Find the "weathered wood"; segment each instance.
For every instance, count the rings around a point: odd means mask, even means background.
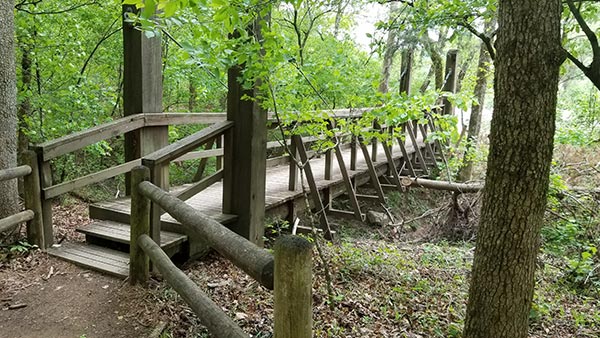
[[[312,338],[312,245],[305,238],[294,236],[284,236],[276,241],[274,249],[275,262],[274,299],[274,338]]]
[[[333,159],[332,149],[327,149],[325,153],[325,158],[324,179],[326,180],[330,180],[332,179]],[[328,130],[332,130],[335,126],[335,121],[329,119],[327,127]]]
[[[452,93],[456,93],[457,81],[458,71],[457,73],[458,57],[458,50],[452,49],[447,52],[446,62],[445,69],[445,82],[442,91]],[[445,95],[443,98],[443,115],[454,115],[454,108],[452,104]]]
[[[393,159],[392,153],[390,149],[391,148],[388,144],[384,142],[382,145],[384,149],[384,153],[385,153],[388,164],[392,164],[388,166],[388,170],[391,174],[394,179],[395,183],[397,187],[400,192],[402,191],[401,186],[400,179],[396,166],[393,164],[395,163]]]
[[[422,170],[425,176],[429,175],[429,171],[424,157],[421,151],[420,146],[415,135],[413,127],[411,123],[406,123],[406,130],[409,137],[413,145],[415,152],[416,155],[420,163],[421,167]]]
[[[17,178],[23,177],[30,174],[32,172],[32,168],[30,166],[26,165],[22,165],[17,167],[0,170],[0,181],[4,181]]]
[[[130,241],[130,251],[129,280],[131,285],[140,284],[146,284],[149,277],[149,258],[138,245],[138,240],[141,235],[150,235],[150,200],[148,199],[139,192],[139,184],[150,179],[150,172],[149,168],[142,166],[137,166],[131,170],[131,218]]]
[[[31,221],[34,217],[34,212],[30,210],[26,210],[10,216],[0,219],[0,233],[9,230],[13,228],[17,225],[21,223]]]
[[[140,11],[134,6],[126,5],[122,7],[123,57],[123,110],[125,116],[143,113],[162,113],[162,73],[161,34],[149,37],[140,30],[135,21],[129,20],[128,13],[136,13]],[[168,127],[161,126],[159,127],[146,127],[126,132],[124,139],[124,150],[125,162],[129,162],[168,145]],[[126,194],[130,194],[130,177],[128,172],[125,177]]]
[[[22,154],[22,158],[25,164],[31,168],[31,174],[24,177],[24,192],[25,208],[34,212],[34,216],[27,226],[27,236],[29,243],[37,245],[40,249],[45,249],[44,233],[42,213],[42,198],[39,172],[39,168],[35,152],[28,150]]]
[[[108,241],[130,245],[131,233],[131,228],[130,224],[104,220],[96,220],[91,223],[82,227],[76,229],[77,232],[84,234],[86,238],[95,239],[103,239]],[[171,249],[186,241],[188,237],[184,234],[165,231],[161,231],[161,241],[160,245],[163,250]]]
[[[68,135],[36,145],[41,148],[42,156],[42,161],[46,161],[71,152],[110,138],[119,136],[127,132],[135,130],[144,126],[144,117],[140,114],[136,114],[109,122],[103,124],[86,130]]]
[[[214,249],[267,288],[272,289],[273,285],[273,257],[265,250],[261,248],[190,206],[186,204],[174,196],[163,191],[149,182],[142,182],[139,186],[140,192],[167,211],[171,216],[178,220],[186,231],[204,239]]]
[[[346,168],[344,159],[338,142],[335,148],[335,152],[338,163],[345,187],[354,215],[356,219],[362,221],[362,215],[360,207],[357,199],[355,194],[355,190],[350,177]]]
[[[373,162],[377,162],[378,154],[378,139],[375,137],[371,139],[371,161]],[[373,129],[376,130],[381,130],[382,128],[378,121],[373,121]]]
[[[351,152],[350,159],[350,170],[356,171],[357,157],[357,139],[356,135],[352,135],[351,137],[350,148]]]
[[[169,162],[178,158],[209,140],[221,134],[225,131],[233,126],[233,122],[229,121],[224,121],[212,125],[178,141],[147,155],[144,156],[142,163],[146,163],[151,162],[156,164],[161,163]]]
[[[432,164],[437,167],[438,165],[435,152],[430,142],[427,141],[427,132],[425,128],[426,125],[420,124],[419,123],[419,128],[423,136],[423,140],[425,144],[425,147],[426,151],[429,155],[432,160]]]
[[[244,70],[245,65],[232,66],[228,71],[227,117],[229,121],[235,122],[235,126],[225,138],[224,146],[225,150],[224,159],[223,198],[223,213],[238,215],[238,221],[231,227],[234,231],[259,246],[263,245],[265,209],[267,118],[267,111],[261,107],[258,89],[260,85],[260,78],[249,88],[240,83]],[[262,24],[257,21],[253,25],[253,30],[247,33],[255,36],[260,42]]]
[[[213,113],[213,112],[180,113],[150,113],[143,114],[145,124],[143,125],[147,127],[154,126],[166,126],[179,125],[202,124],[212,124],[226,121],[226,113],[222,112]]]
[[[74,190],[80,188],[96,183],[101,182],[105,180],[125,173],[131,171],[132,168],[141,164],[141,159],[137,159],[132,161],[106,169],[75,179],[52,186],[44,189],[45,198],[52,198]]]
[[[199,163],[195,174],[192,180],[193,182],[197,182],[201,180],[205,170],[208,163],[208,157],[203,157]],[[205,143],[204,147],[204,151],[208,151],[212,150],[213,146],[215,145],[216,141],[217,138],[221,138],[218,135],[217,137],[209,140]]]
[[[175,196],[181,200],[184,201],[199,193],[208,187],[219,181],[223,178],[223,170],[219,170],[214,174],[199,181],[189,187],[178,193]]]
[[[484,188],[483,184],[477,183],[457,183],[445,181],[441,181],[431,180],[421,178],[401,177],[401,181],[404,186],[414,186],[426,188],[431,189],[452,191],[460,193],[475,193],[480,191]]]
[[[362,137],[359,137],[358,141],[364,156],[366,163],[368,167],[368,171],[371,181],[371,183],[376,191],[377,196],[378,196],[381,203],[385,203],[385,196],[382,189],[379,181],[378,176],[373,163],[371,160],[367,147],[364,143]]]
[[[172,162],[179,162],[196,159],[206,159],[211,158],[218,157],[223,155],[224,151],[221,147],[216,149],[193,151],[189,152],[171,161]]]
[[[52,246],[54,242],[53,229],[53,224],[52,199],[46,198],[43,192],[44,188],[52,186],[52,181],[51,166],[49,161],[42,162],[42,152],[35,151],[38,158],[39,169],[40,175],[40,180],[42,195],[42,216],[44,232],[44,242],[46,249]]]
[[[200,321],[211,333],[214,337],[231,338],[240,337],[246,338],[249,336],[241,330],[238,325],[225,314],[218,305],[213,302],[188,276],[174,265],[166,254],[151,238],[146,235],[141,235],[139,239],[139,244],[142,250],[150,257],[151,261],[167,282],[183,299],[192,309]]]
[[[290,158],[289,165],[289,173],[288,190],[292,191],[296,191],[298,187],[299,183],[299,169],[297,163],[295,162],[299,160],[298,150],[295,143],[290,140],[290,144],[289,148],[290,154],[289,153]]]
[[[129,259],[128,254],[120,251],[108,249],[93,245],[89,245],[78,243],[64,243],[59,247],[51,247],[47,249],[48,254],[61,258],[87,268],[100,271],[122,278],[128,277],[129,267],[128,269]]]
[[[316,212],[319,217],[320,224],[325,238],[331,240],[333,238],[327,217],[325,211],[314,176],[301,136],[297,135],[293,135],[292,140],[295,144],[301,163],[302,163],[305,176],[310,189],[310,194],[312,198]]]

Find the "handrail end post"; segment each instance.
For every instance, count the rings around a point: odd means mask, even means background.
[[[297,236],[283,236],[275,242],[274,294],[274,338],[312,338],[312,315],[312,244],[304,238]]]
[[[149,277],[149,258],[138,244],[139,237],[144,234],[149,236],[150,232],[150,200],[139,192],[139,183],[150,180],[150,168],[143,166],[135,166],[131,172],[131,204],[130,259],[130,273],[129,280],[131,285],[140,284],[145,285]]]

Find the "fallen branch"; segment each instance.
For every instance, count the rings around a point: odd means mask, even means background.
[[[478,192],[482,190],[484,186],[482,183],[457,183],[446,181],[441,181],[418,178],[403,176],[401,179],[401,185],[405,187],[413,186],[426,188],[430,189],[451,191],[461,193],[474,193]]]

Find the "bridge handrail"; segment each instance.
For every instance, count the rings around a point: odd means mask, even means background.
[[[275,338],[308,338],[312,336],[312,245],[305,239],[293,235],[276,240],[274,256],[256,245],[149,182],[150,169],[143,166],[133,168],[131,187],[132,194],[130,252],[130,284],[146,284],[149,276],[149,259],[153,263],[167,282],[190,306],[210,332],[218,337],[243,337],[247,336],[189,277],[175,266],[157,243],[160,239],[147,236],[152,232],[150,223],[151,203],[160,205],[181,223],[183,228],[205,240],[209,245],[268,289],[274,289],[274,326]]]
[[[24,164],[16,167],[0,170],[0,181],[5,181],[14,179],[23,178],[25,210],[1,219],[0,220],[0,232],[6,231],[23,222],[27,222],[27,236],[29,242],[43,248],[44,244],[44,233],[45,231],[42,220],[42,207],[36,154],[31,151],[27,151],[22,155]]]
[[[132,115],[108,122],[86,130],[74,133],[36,145],[42,156],[42,161],[47,161],[57,157],[83,148],[92,144],[118,136],[141,128],[148,127],[193,124],[210,124],[223,121],[227,118],[225,113],[146,113]]]
[[[179,221],[184,229],[204,240],[214,249],[268,289],[273,289],[273,256],[265,250],[260,248],[216,221],[183,202],[176,197],[147,181],[138,184],[138,190],[140,194],[157,204],[166,211],[174,218]]]

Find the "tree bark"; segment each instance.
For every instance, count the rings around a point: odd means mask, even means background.
[[[464,182],[471,180],[473,168],[473,161],[469,154],[473,148],[476,148],[481,128],[482,112],[485,105],[485,99],[487,88],[489,74],[492,60],[487,48],[486,44],[482,41],[480,48],[474,95],[477,101],[472,104],[467,136],[468,141],[463,160],[463,164],[459,171],[457,181]],[[497,21],[493,19],[486,23],[485,32],[493,30]]]
[[[389,29],[386,44],[382,68],[382,73],[381,78],[378,89],[380,93],[388,93],[389,89],[389,85],[390,71],[393,63],[393,59],[399,47],[398,44],[398,30],[393,27]],[[391,18],[396,8],[395,4],[391,4],[389,16]]]
[[[14,25],[14,1],[1,1],[0,6],[0,116],[2,122],[0,125],[0,169],[4,169],[17,166],[17,120],[16,97],[17,91],[16,87],[15,52],[14,36],[15,32]],[[2,218],[16,213],[18,205],[17,183],[15,179],[8,181],[0,182],[0,218]]]
[[[559,70],[564,54],[561,50],[560,31],[561,0],[499,0],[499,27],[497,41],[497,57],[495,61],[495,90],[494,115],[491,127],[490,150],[480,223],[477,238],[464,334],[464,338],[527,338],[529,313],[533,296],[535,265],[548,188],[550,164],[552,157]]]

